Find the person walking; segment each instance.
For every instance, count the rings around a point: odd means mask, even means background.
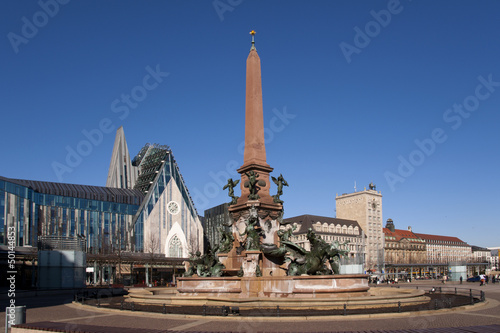
[[[460,284],[462,284],[463,280],[463,278],[461,275],[459,279],[460,280]]]

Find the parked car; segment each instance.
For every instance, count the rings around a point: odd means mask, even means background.
[[[467,279],[467,282],[479,282],[480,280],[480,276],[478,275],[479,276],[474,276]]]

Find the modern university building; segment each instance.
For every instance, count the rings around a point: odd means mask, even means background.
[[[165,258],[187,258],[190,251],[203,250],[203,228],[178,166],[169,147],[155,144],[146,144],[131,161],[122,126],[117,130],[106,187],[57,183],[0,177],[0,244],[2,265],[6,264],[8,249],[15,247],[17,255],[17,264],[25,264],[36,265],[36,251],[45,240],[54,244],[74,239],[82,244],[87,255],[87,265],[92,257],[126,253],[135,254],[138,259],[143,252]],[[109,267],[109,274],[111,274],[113,268]]]

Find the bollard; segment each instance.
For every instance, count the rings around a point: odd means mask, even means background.
[[[10,327],[14,325],[22,324],[26,323],[26,306],[13,306],[15,307],[8,306],[10,307],[6,307],[5,311],[6,315],[5,326],[5,331],[7,332]]]
[[[484,291],[481,291],[480,298],[483,303],[485,300],[485,295]]]
[[[455,295],[457,295],[457,288],[455,286]]]
[[[438,310],[438,302],[436,298],[434,305],[436,306],[434,306],[435,310]]]
[[[163,311],[162,309],[164,315],[165,313],[166,315],[166,306],[167,305],[163,304]]]
[[[97,307],[100,308],[100,299],[98,299],[97,302]]]
[[[343,311],[343,315],[346,316],[347,314],[346,307],[347,309],[347,304],[344,304]]]
[[[203,307],[203,316],[206,316],[206,310],[207,306],[205,305],[203,305],[202,309]]]
[[[277,306],[277,310],[276,308],[277,312],[277,317],[280,317],[280,309],[278,304]]]
[[[398,313],[402,312],[401,311],[401,303],[402,302],[398,301]]]
[[[120,310],[122,310],[124,309],[124,301],[123,300],[121,301]]]

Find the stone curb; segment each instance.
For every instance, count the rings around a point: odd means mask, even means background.
[[[103,313],[104,312],[129,316],[135,316],[157,318],[182,319],[205,319],[208,321],[241,321],[247,318],[252,320],[281,322],[310,320],[319,321],[339,321],[354,320],[373,319],[396,318],[403,318],[413,316],[419,316],[440,315],[458,312],[489,308],[498,306],[500,302],[487,300],[477,304],[444,309],[419,311],[396,313],[396,312],[376,314],[370,314],[348,315],[344,316],[340,315],[330,316],[307,316],[267,317],[246,317],[236,316],[232,317],[214,316],[191,315],[169,314],[164,314],[125,310],[102,308],[97,309],[96,307],[89,305],[84,305],[74,302],[66,305],[76,308],[84,309],[90,311]]]

